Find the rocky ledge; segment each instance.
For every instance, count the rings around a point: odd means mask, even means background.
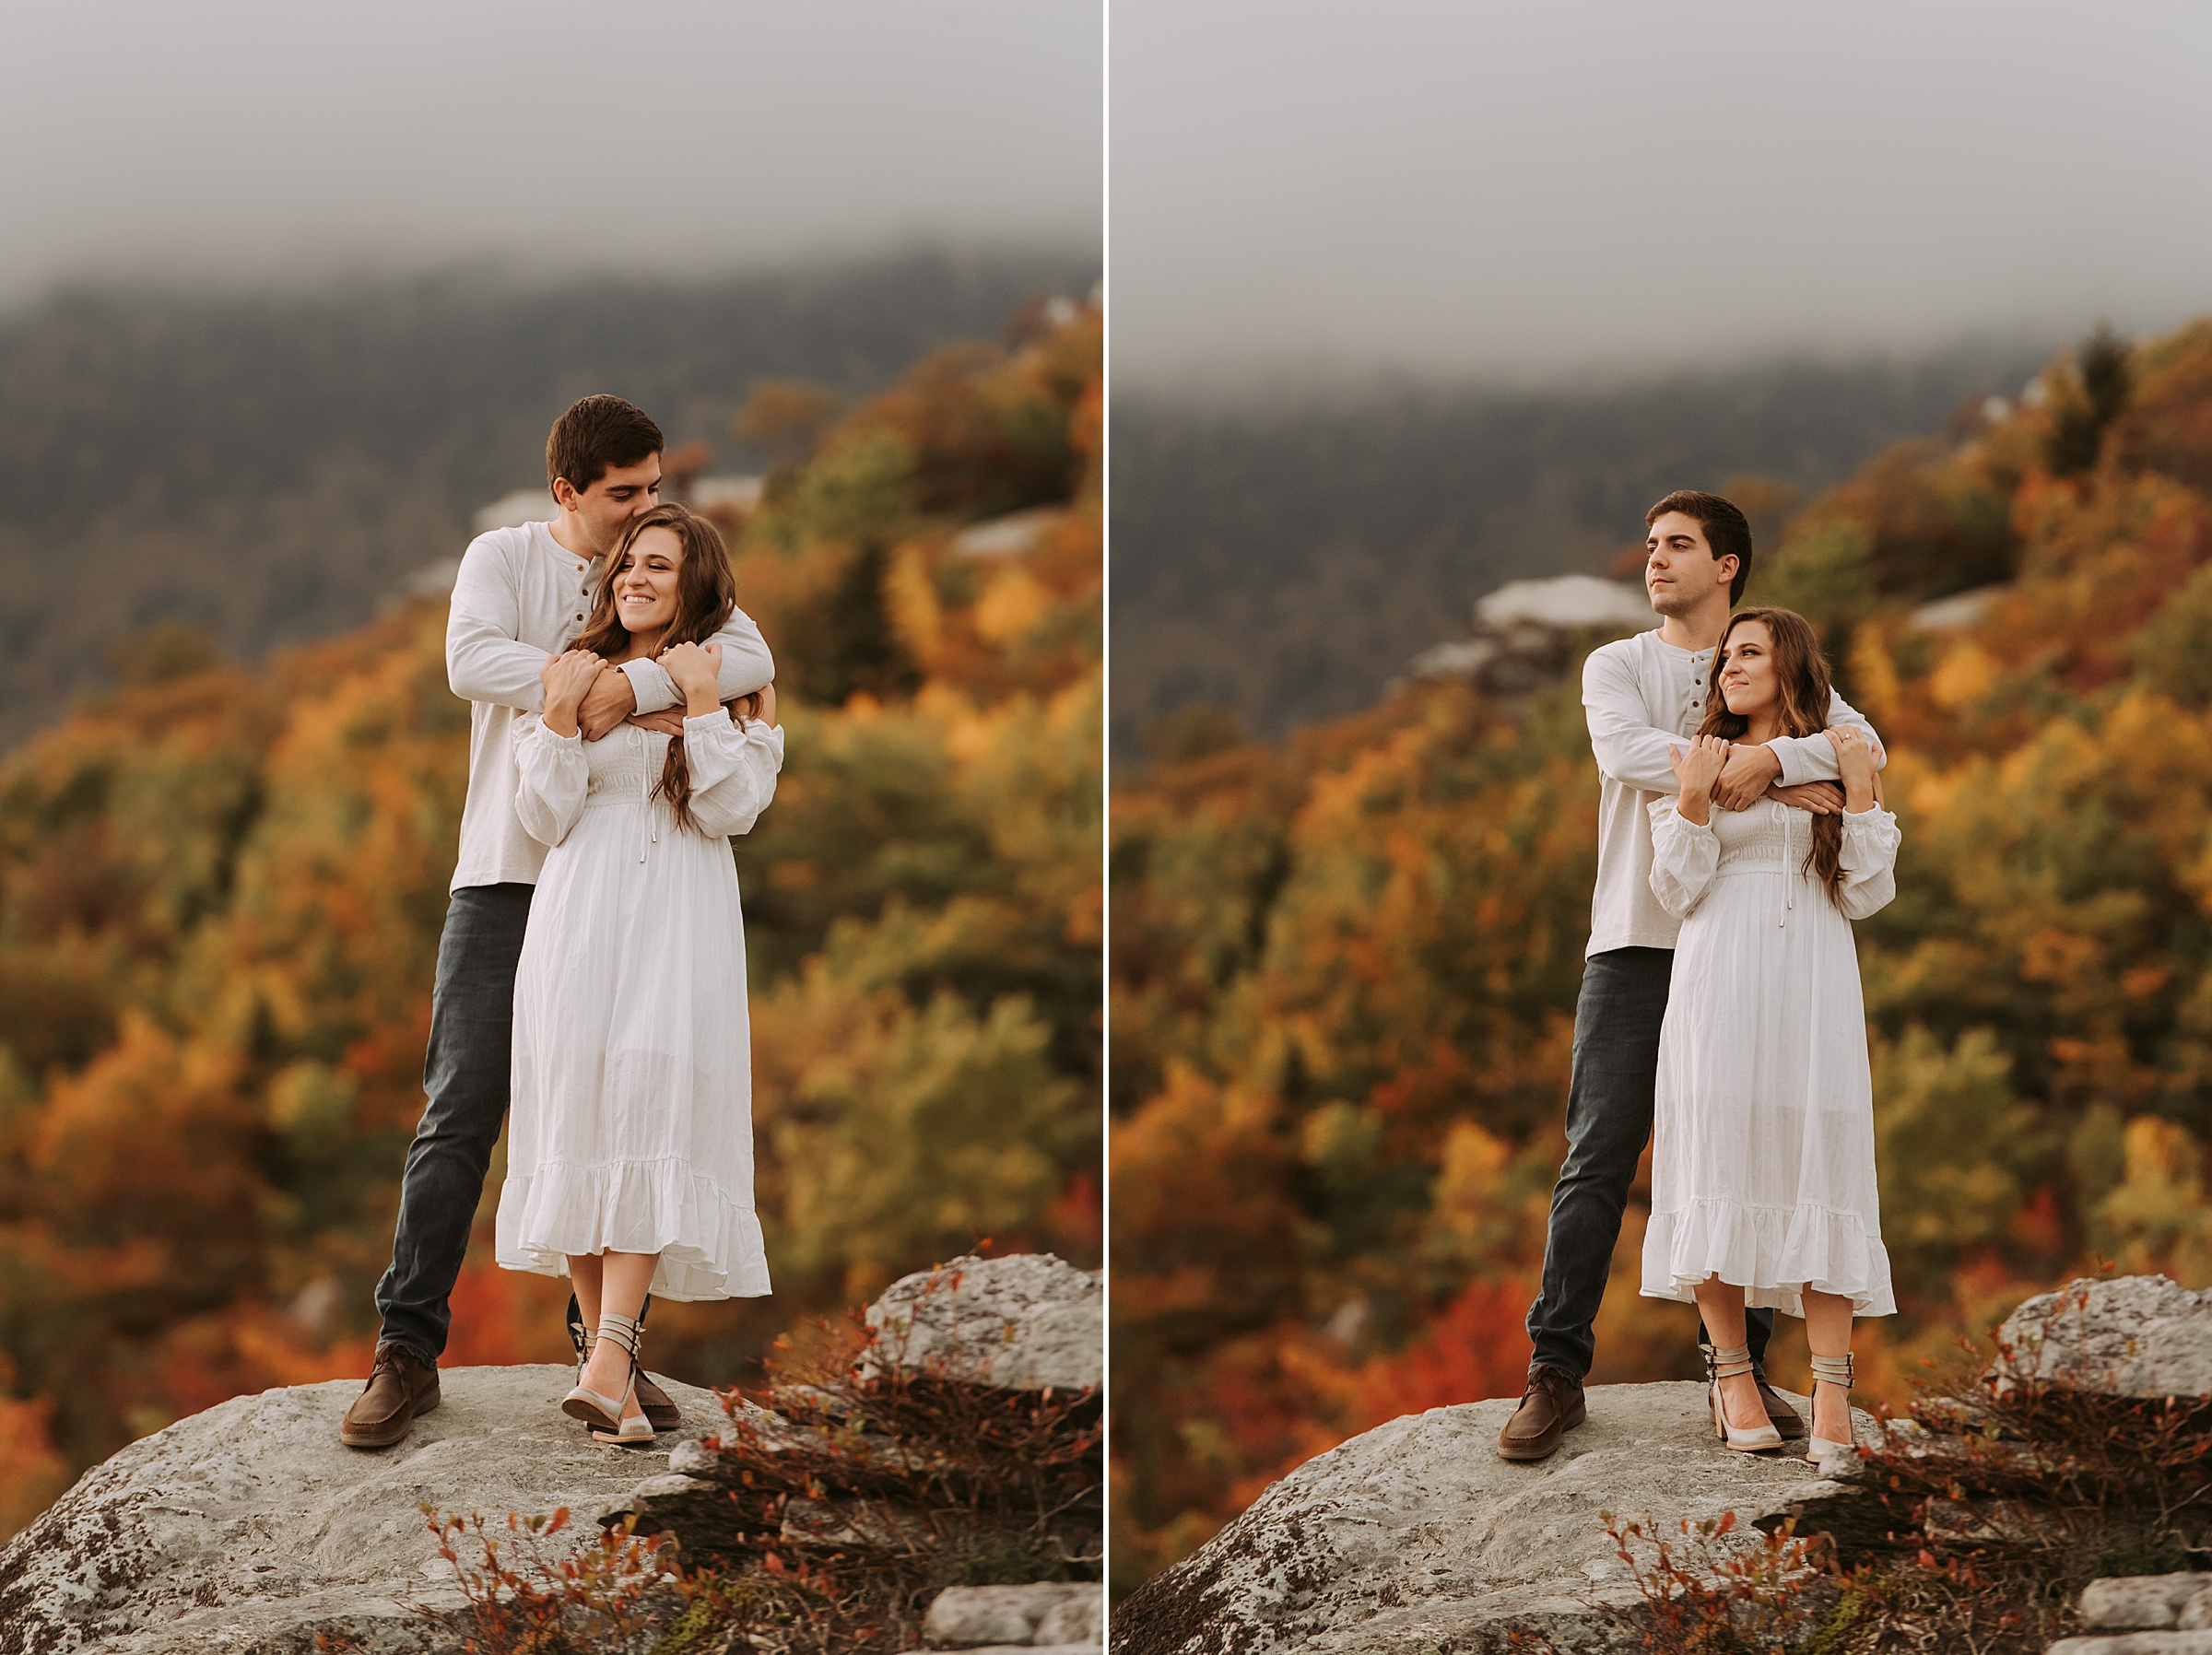
[[[565,1507],[575,1520],[546,1548],[594,1545],[601,1523],[634,1519],[640,1532],[675,1534],[685,1557],[735,1543],[729,1465],[707,1442],[738,1431],[801,1457],[833,1440],[863,1471],[870,1458],[914,1456],[849,1427],[841,1414],[871,1392],[789,1387],[789,1418],[747,1404],[736,1428],[716,1393],[660,1377],[687,1422],[649,1450],[598,1446],[558,1410],[574,1369],[553,1365],[441,1370],[441,1403],[393,1449],[369,1453],[343,1447],[337,1426],[360,1384],[353,1379],[233,1399],[132,1445],[94,1469],[0,1552],[0,1655],[305,1655],[323,1647],[374,1655],[458,1648],[467,1602],[426,1513],[543,1516]],[[872,1374],[902,1369],[922,1385],[994,1394],[1066,1391],[1095,1399],[1103,1360],[1100,1279],[1048,1255],[962,1260],[900,1282],[865,1312]],[[1096,1648],[1101,1614],[1100,1588],[1077,1582],[950,1592],[921,1630],[938,1647]],[[877,1526],[900,1519],[882,1499],[841,1503],[833,1497],[773,1513],[783,1533],[771,1543],[800,1551],[867,1548]]]
[[[1628,1604],[1637,1596],[1600,1513],[1665,1524],[1723,1516],[1776,1522],[1812,1505],[1857,1497],[1800,1458],[1729,1452],[1714,1439],[1701,1384],[1668,1382],[1590,1388],[1587,1419],[1547,1461],[1519,1465],[1498,1459],[1495,1439],[1518,1401],[1500,1398],[1405,1416],[1347,1441],[1292,1472],[1197,1553],[1144,1584],[1114,1614],[1115,1655],[1252,1655],[1291,1649],[1342,1655],[1429,1655],[1506,1649],[1513,1633],[1547,1638],[1563,1649],[1603,1646],[1602,1603]]]
[[[1515,1647],[1578,1651],[1645,1647],[1625,1614],[1641,1597],[1601,1514],[1643,1524],[1646,1537],[1670,1538],[1680,1520],[1737,1520],[1716,1547],[1724,1554],[1795,1519],[1799,1534],[1826,1533],[1844,1558],[1996,1545],[2048,1585],[2104,1555],[2212,1555],[2212,1527],[2194,1500],[2212,1440],[2212,1294],[2146,1276],[2077,1282],[2024,1303],[1996,1333],[1997,1361],[1959,1397],[1926,1397],[1888,1429],[1859,1414],[1858,1438],[1873,1453],[1835,1454],[1818,1468],[1794,1456],[1731,1454],[1712,1438],[1702,1387],[1693,1382],[1599,1387],[1588,1391],[1589,1418],[1548,1461],[1515,1466],[1495,1457],[1495,1437],[1517,1403],[1500,1399],[1438,1409],[1382,1425],[1297,1468],[1199,1551],[1141,1586],[1112,1616],[1115,1655],[1481,1655]],[[2151,1628],[2063,1646],[2068,1655],[2212,1654],[2212,1595],[2197,1574],[2091,1585],[2077,1617],[2084,1627]]]
[[[364,1651],[406,1649],[464,1602],[422,1510],[547,1513],[565,1506],[586,1520],[635,1485],[648,1454],[594,1444],[558,1407],[575,1378],[571,1367],[542,1366],[442,1369],[440,1404],[395,1448],[373,1453],[349,1450],[338,1441],[339,1421],[361,1386],[357,1379],[276,1390],[225,1403],[132,1445],[91,1471],[0,1553],[0,1655],[58,1655],[95,1646],[105,1655],[284,1655],[314,1649],[317,1633],[356,1640]],[[661,1441],[694,1440],[726,1425],[713,1392],[662,1379],[687,1423]]]

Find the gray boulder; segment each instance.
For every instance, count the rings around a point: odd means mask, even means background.
[[[2014,1349],[2013,1365],[2021,1377],[2034,1377],[2074,1390],[2130,1399],[2212,1397],[2212,1290],[2191,1291],[2163,1276],[2138,1276],[2102,1280],[2080,1279],[2025,1301],[1999,1329],[1998,1342]]]
[[[2132,1630],[2212,1629],[2212,1573],[2190,1572],[2148,1576],[2110,1578],[2091,1582],[2083,1590],[2080,1604],[2081,1620],[2087,1627]]]
[[[1028,1254],[992,1259],[967,1256],[896,1281],[865,1313],[866,1325],[880,1336],[871,1362],[1010,1389],[1082,1390],[1099,1388],[1104,1379],[1103,1286],[1100,1274],[1082,1271],[1050,1254]]]
[[[1610,1648],[1611,1624],[1601,1606],[1632,1604],[1638,1595],[1599,1514],[1654,1521],[1672,1539],[1677,1519],[1715,1519],[1731,1510],[1747,1528],[1801,1515],[1801,1531],[1828,1527],[1823,1517],[1874,1499],[1826,1479],[1800,1456],[1733,1454],[1713,1440],[1703,1387],[1692,1381],[1591,1388],[1588,1418],[1547,1461],[1510,1464],[1495,1455],[1496,1436],[1518,1403],[1505,1398],[1437,1409],[1375,1427],[1297,1468],[1194,1555],[1147,1582],[1114,1613],[1115,1655],[1253,1655],[1291,1649],[1317,1655],[1467,1655],[1507,1649],[1513,1632],[1547,1637],[1562,1649]],[[1874,1423],[1860,1415],[1862,1441]]]
[[[1041,1583],[1032,1585],[958,1587],[946,1590],[932,1602],[922,1628],[926,1644],[935,1649],[1096,1647],[1103,1638],[1103,1588],[1095,1584]]]
[[[361,1386],[357,1379],[273,1391],[225,1403],[135,1443],[92,1470],[0,1553],[0,1655],[58,1655],[96,1646],[102,1655],[307,1655],[320,1633],[353,1640],[363,1654],[456,1647],[449,1630],[465,1602],[420,1507],[453,1512],[547,1514],[565,1505],[574,1517],[554,1545],[595,1543],[594,1513],[635,1484],[648,1453],[595,1444],[557,1408],[575,1376],[565,1365],[444,1369],[441,1403],[395,1447],[372,1453],[346,1449],[337,1439],[339,1419]],[[662,1379],[688,1422],[662,1446],[717,1431],[725,1418],[712,1392]]]

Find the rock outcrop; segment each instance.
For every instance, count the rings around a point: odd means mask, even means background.
[[[1021,1390],[1086,1390],[1101,1386],[1104,1376],[1102,1279],[1049,1254],[1024,1254],[997,1259],[961,1257],[929,1272],[912,1274],[892,1285],[865,1312],[866,1326],[877,1335],[879,1359],[947,1379]]]
[[[686,1549],[718,1550],[736,1521],[723,1460],[702,1443],[731,1429],[719,1396],[663,1378],[687,1423],[648,1451],[596,1445],[557,1407],[574,1378],[566,1365],[441,1370],[441,1403],[392,1450],[363,1453],[340,1445],[337,1426],[359,1380],[276,1390],[223,1403],[134,1444],[91,1471],[0,1553],[0,1655],[65,1655],[96,1647],[104,1655],[307,1655],[321,1636],[361,1655],[454,1648],[466,1601],[424,1512],[547,1515],[565,1507],[576,1520],[547,1547],[595,1544],[602,1523],[636,1515],[644,1532],[675,1532]],[[968,1259],[899,1282],[866,1313],[879,1361],[998,1390],[1095,1387],[1103,1369],[1100,1279],[1045,1254],[992,1260]],[[1095,1644],[1098,1588],[1009,1588],[1029,1597],[995,1600],[997,1621],[1027,1631],[993,1641],[1018,1647]],[[795,1542],[875,1541],[901,1516],[866,1505],[794,1502],[784,1529]],[[761,1430],[808,1436],[748,1403],[745,1417]],[[946,1612],[947,1643],[959,1625],[959,1599]]]
[[[1586,1422],[1549,1461],[1514,1466],[1495,1458],[1495,1435],[1516,1403],[1509,1398],[1436,1410],[1381,1426],[1293,1471],[1205,1546],[1135,1591],[1112,1617],[1115,1655],[1258,1655],[1297,1649],[1319,1655],[1474,1655],[1509,1648],[1516,1632],[1567,1651],[1643,1648],[1625,1615],[1641,1596],[1599,1514],[1607,1510],[1665,1540],[1681,1519],[1696,1523],[1734,1512],[1741,1530],[1773,1531],[1795,1517],[1798,1533],[1831,1535],[1845,1559],[2006,1542],[2016,1556],[2078,1559],[2085,1533],[2122,1553],[2195,1558],[2212,1550],[2212,1529],[2194,1508],[2212,1414],[2212,1296],[2153,1275],[2075,1283],[2025,1302],[1999,1332],[1999,1360],[1964,1397],[1927,1397],[1886,1429],[1859,1415],[1860,1455],[1835,1454],[1816,1468],[1794,1457],[1731,1455],[1712,1440],[1700,1385],[1594,1387]],[[2212,1655],[2212,1575],[2099,1581],[2083,1593],[2080,1619],[2100,1636],[2057,1646],[2066,1655]]]
[[[2084,1590],[2079,1605],[2082,1624],[2091,1630],[2088,1635],[2061,1640],[2051,1647],[2050,1655],[2212,1655],[2212,1573],[2192,1572],[2100,1579]]]
[[[2024,1302],[2004,1323],[1995,1337],[2012,1354],[2011,1364],[2018,1375],[2077,1391],[2123,1398],[2212,1397],[2212,1290],[2192,1291],[2163,1276],[2138,1275],[2105,1280],[2081,1279]]]
[[[594,1444],[557,1406],[575,1378],[570,1366],[443,1369],[441,1403],[397,1447],[376,1453],[348,1450],[338,1441],[338,1422],[361,1386],[357,1379],[272,1391],[227,1402],[134,1444],[96,1467],[0,1553],[0,1655],[58,1655],[96,1646],[102,1655],[288,1655],[314,1650],[317,1633],[351,1640],[363,1655],[440,1647],[433,1635],[464,1603],[421,1508],[488,1514],[575,1512],[577,1542],[596,1539],[590,1518],[638,1481],[641,1452]],[[687,1423],[662,1443],[693,1440],[727,1424],[713,1392],[663,1379]]]
[[[1043,1655],[1095,1655],[1102,1644],[1104,1615],[1103,1587],[1090,1583],[1039,1584],[1009,1586],[954,1587],[940,1593],[930,1605],[923,1627],[924,1639],[931,1649],[968,1650],[972,1655],[997,1655],[1021,1649]]]
[[[1548,1461],[1513,1465],[1496,1457],[1496,1436],[1518,1403],[1501,1398],[1400,1418],[1347,1441],[1292,1472],[1198,1552],[1140,1587],[1113,1615],[1115,1655],[1253,1655],[1294,1649],[1337,1655],[1466,1655],[1506,1648],[1513,1632],[1547,1637],[1562,1649],[1604,1648],[1609,1623],[1600,1604],[1626,1605],[1637,1596],[1600,1513],[1671,1526],[1735,1512],[1745,1525],[1809,1511],[1862,1499],[1798,1457],[1734,1454],[1714,1441],[1701,1384],[1667,1382],[1590,1389],[1588,1419]]]

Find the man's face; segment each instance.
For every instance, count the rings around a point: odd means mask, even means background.
[[[1724,598],[1737,565],[1734,557],[1716,560],[1698,520],[1679,511],[1665,513],[1650,524],[1647,539],[1646,588],[1653,610],[1664,616],[1688,615],[1710,601],[1716,585]]]
[[[555,483],[554,495],[563,510],[572,514],[585,550],[593,558],[606,556],[618,544],[629,521],[656,506],[661,477],[660,455],[655,453],[632,465],[609,468],[585,490],[576,491],[564,477]]]

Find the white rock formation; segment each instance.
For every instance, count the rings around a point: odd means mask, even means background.
[[[1505,582],[1474,604],[1477,628],[1501,630],[1525,623],[1561,631],[1593,628],[1650,630],[1659,623],[1642,587],[1579,573],[1551,578],[1521,580]]]
[[[1030,1585],[947,1588],[932,1602],[922,1630],[930,1648],[980,1651],[1011,1648],[1062,1650],[1094,1649],[1102,1644],[1104,1630],[1104,1591],[1098,1584],[1041,1583]]]
[[[2013,1347],[2018,1370],[2075,1390],[2125,1398],[2212,1397],[2212,1290],[2192,1291],[2163,1276],[2137,1275],[2107,1280],[2079,1279],[2054,1292],[2026,1300],[2005,1322],[1996,1335],[2000,1344]]]
[[[1096,1388],[1104,1379],[1103,1285],[1099,1274],[1083,1272],[1051,1254],[1022,1254],[995,1259],[963,1257],[894,1283],[865,1313],[867,1325],[880,1334],[879,1359],[954,1379],[1019,1390]]]

